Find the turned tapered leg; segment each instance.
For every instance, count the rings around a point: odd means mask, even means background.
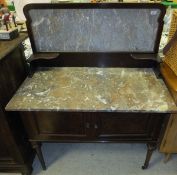
[[[144,165],[143,164],[142,169],[147,169],[149,165],[149,162],[151,158],[153,152],[156,148],[156,144],[149,144],[151,143],[147,144],[147,153]]]
[[[36,151],[37,155],[43,169],[44,170],[46,170],[46,167],[44,159],[42,154],[41,147],[41,143],[39,142],[31,142],[33,147]]]

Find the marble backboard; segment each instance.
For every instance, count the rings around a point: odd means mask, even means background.
[[[51,6],[48,8],[36,8],[34,4],[34,8],[30,8],[26,13],[27,18],[33,38],[33,43],[37,52],[146,52],[153,53],[157,43],[156,42],[159,30],[159,26],[162,21],[158,20],[161,19],[161,9],[159,8],[115,8],[71,8],[71,7],[67,9],[67,5],[65,8],[52,8]]]

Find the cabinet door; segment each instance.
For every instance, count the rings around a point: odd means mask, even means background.
[[[160,130],[163,120],[163,115],[158,114],[138,113],[99,113],[94,117],[95,121],[95,125],[94,127],[96,131],[96,135],[98,139],[105,140],[132,140],[132,139],[136,140],[140,140],[157,139],[159,135]]]
[[[72,112],[24,112],[20,114],[22,114],[22,118],[25,125],[28,131],[30,138],[30,139],[51,140],[57,139],[58,141],[63,140],[68,140],[66,141],[75,140],[83,140],[89,137],[90,127],[90,118],[82,113]]]

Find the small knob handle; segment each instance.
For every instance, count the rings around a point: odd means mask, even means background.
[[[89,129],[90,127],[90,123],[87,122],[86,124],[86,128]]]

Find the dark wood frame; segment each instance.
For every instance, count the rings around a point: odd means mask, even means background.
[[[79,3],[51,4],[45,3],[47,4],[29,4],[24,7],[24,13],[27,19],[26,23],[34,55],[33,54],[33,59],[28,59],[29,71],[29,76],[31,77],[36,69],[36,67],[49,67],[56,66],[61,67],[65,66],[70,67],[84,67],[82,66],[91,67],[128,67],[132,68],[133,67],[148,68],[152,67],[158,78],[160,73],[158,65],[158,52],[161,35],[163,28],[163,18],[166,11],[166,7],[160,4],[141,3],[101,3],[97,4],[91,3]],[[93,9],[91,8],[99,9],[97,8],[106,9],[111,9],[115,8],[119,9],[123,8],[127,9],[132,8],[134,9],[139,8],[143,8],[160,9],[161,13],[159,19],[158,35],[155,41],[155,46],[153,52],[135,52],[131,53],[127,52],[62,52],[58,53],[46,52],[37,52],[35,46],[34,39],[31,27],[31,21],[29,13],[30,9],[52,9],[80,9],[78,8],[86,9]],[[52,59],[52,55],[55,55]],[[44,55],[41,57],[40,55]]]
[[[55,66],[59,67],[63,66],[72,67],[84,67],[82,66],[91,67],[127,67],[152,68],[156,69],[159,65],[158,60],[158,51],[163,24],[163,18],[165,14],[165,6],[158,4],[153,4],[145,3],[141,4],[129,3],[122,3],[124,4],[114,3],[93,4],[87,3],[79,3],[75,4],[30,4],[24,7],[24,12],[27,19],[27,26],[34,54],[28,62],[29,66],[29,72],[31,75],[37,69],[41,67],[51,67]],[[69,9],[76,9],[83,8],[81,9],[96,8],[103,8],[101,9],[110,8],[135,8],[153,8],[161,10],[161,14],[159,20],[159,25],[157,39],[156,37],[154,51],[151,53],[144,52],[142,53],[135,52],[131,53],[127,52],[93,52],[95,53],[87,52],[76,53],[71,52],[51,53],[48,52],[40,53],[36,51],[35,45],[30,23],[32,22],[28,13],[30,9],[51,9],[62,9],[66,8]],[[145,169],[148,167],[149,163],[152,153],[156,148],[164,131],[167,122],[170,116],[170,113],[154,113],[151,111],[148,112],[142,111],[137,112],[138,116],[144,117],[149,113],[149,120],[152,120],[154,126],[151,131],[148,131],[151,137],[149,138],[145,137],[143,138],[137,137],[137,133],[133,133],[131,138],[125,131],[125,134],[116,138],[111,140],[112,136],[105,138],[98,137],[100,131],[101,134],[101,129],[97,125],[101,126],[102,125],[98,122],[107,115],[110,116],[115,114],[109,112],[102,112],[98,111],[98,113],[91,111],[86,112],[76,111],[67,111],[63,112],[59,111],[58,114],[54,114],[52,111],[48,113],[44,113],[44,118],[46,118],[44,122],[48,120],[52,122],[50,119],[54,116],[59,114],[59,117],[56,117],[57,123],[64,116],[82,115],[82,112],[90,123],[87,127],[88,122],[86,121],[83,127],[87,130],[89,130],[89,136],[85,135],[85,139],[78,139],[75,135],[71,133],[72,136],[62,138],[60,133],[55,132],[56,126],[53,126],[56,122],[47,126],[44,124],[42,128],[45,130],[49,126],[54,135],[52,138],[51,134],[45,133],[41,135],[39,125],[39,121],[37,121],[37,115],[40,115],[40,111],[21,111],[20,114],[24,124],[29,136],[29,139],[33,147],[36,151],[40,161],[43,169],[46,169],[45,163],[42,154],[40,147],[41,147],[41,142],[101,142],[126,142],[147,143],[148,146],[146,159],[144,164],[141,168]],[[132,119],[137,120],[136,112],[122,112],[117,113],[119,119],[122,115],[126,118],[128,114],[130,116],[127,120],[127,125],[123,124],[125,128],[129,129],[128,125],[131,124]],[[158,123],[156,116],[157,114],[160,118]],[[111,130],[111,126],[106,129]],[[133,118],[130,115],[135,115]],[[145,125],[148,124],[144,122]]]

